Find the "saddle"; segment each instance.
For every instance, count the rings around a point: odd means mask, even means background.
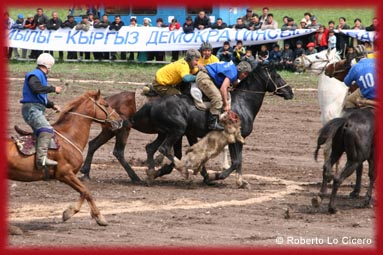
[[[36,153],[36,137],[32,132],[28,131],[22,129],[16,125],[14,127],[16,132],[19,134],[15,136],[11,136],[11,137],[15,143],[20,153],[27,156],[32,155]],[[50,141],[48,148],[50,149],[57,150],[61,147],[58,140],[55,134],[54,135]]]
[[[207,111],[211,108],[211,104],[209,100],[202,92],[198,87],[196,83],[191,83],[189,92],[186,89],[184,93],[190,94],[193,99],[195,105],[197,109],[203,111]],[[153,89],[153,85],[151,84],[146,84],[143,88],[143,92],[141,93],[145,96],[150,97],[155,97],[159,96],[157,92]],[[231,98],[229,93],[229,103]]]
[[[194,103],[197,109],[203,111],[207,111],[209,110],[211,106],[211,102],[209,100],[198,87],[196,83],[191,83],[190,94],[192,97],[194,101]],[[231,95],[232,94],[228,93],[228,103],[231,104]]]
[[[376,101],[368,99],[362,98],[357,98],[356,101],[358,105],[359,108],[366,107],[371,107],[376,108],[378,105]]]
[[[197,109],[203,111],[207,111],[210,109],[211,105],[210,101],[208,101],[208,99],[202,92],[198,87],[196,83],[192,83],[191,86],[190,90],[190,94],[192,97],[195,105]]]

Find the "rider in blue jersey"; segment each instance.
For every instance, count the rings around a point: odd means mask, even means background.
[[[39,170],[46,166],[53,166],[58,165],[56,161],[47,158],[48,147],[50,140],[53,136],[53,128],[47,120],[44,115],[46,108],[51,108],[60,112],[60,107],[56,104],[49,100],[47,94],[54,92],[58,94],[62,91],[62,86],[51,86],[48,84],[47,75],[51,69],[55,62],[53,56],[47,53],[41,53],[37,59],[37,67],[26,74],[23,87],[21,103],[22,103],[22,116],[26,123],[32,128],[37,139],[36,156],[36,166]]]
[[[220,62],[209,64],[204,67],[202,67],[196,78],[196,84],[200,89],[210,100],[211,104],[209,117],[207,119],[208,129],[213,130],[224,130],[224,127],[218,123],[220,114],[223,106],[224,111],[230,111],[230,105],[228,102],[228,89],[231,84],[236,84],[238,79],[241,80],[245,78],[251,70],[251,67],[249,63],[245,61],[240,62],[237,66],[231,61],[229,62]]]
[[[370,58],[372,59],[367,58],[367,53],[366,49],[364,45],[357,45],[355,48],[356,55],[356,59],[357,63],[353,65],[347,75],[344,79],[344,83],[348,86],[351,86],[354,82],[360,87],[356,90],[345,99],[345,108],[352,108],[359,106],[358,100],[364,99],[375,100],[377,96],[376,93],[376,81],[375,58]]]

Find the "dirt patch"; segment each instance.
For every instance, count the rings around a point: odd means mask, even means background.
[[[332,216],[327,213],[328,198],[318,210],[311,206],[311,198],[318,192],[321,179],[322,157],[316,163],[313,158],[317,133],[321,126],[315,83],[305,89],[295,88],[295,100],[286,101],[277,97],[267,96],[254,124],[254,131],[246,140],[243,153],[243,177],[252,185],[250,190],[237,189],[233,175],[210,186],[203,184],[201,176],[195,176],[191,183],[186,183],[177,171],[156,180],[152,186],[133,184],[112,154],[114,138],[96,152],[91,171],[92,181],[86,182],[99,208],[109,222],[108,227],[100,227],[91,219],[88,206],[84,205],[80,212],[63,224],[61,213],[78,198],[78,194],[67,185],[55,181],[27,183],[9,181],[9,222],[25,231],[22,235],[9,235],[8,246],[15,247],[51,246],[58,247],[100,246],[121,247],[153,246],[232,247],[257,246],[282,247],[297,245],[304,247],[309,242],[315,245],[330,245],[337,241],[336,246],[354,246],[354,240],[361,240],[368,246],[370,242],[375,246],[374,233],[375,216],[373,209],[360,207],[364,198],[350,199],[348,195],[356,178],[351,176],[341,187],[336,203],[340,212]],[[131,130],[124,156],[142,179],[146,177],[144,163],[146,156],[144,146],[154,139],[155,135],[147,135]],[[8,93],[8,134],[14,134],[13,124],[28,128],[21,118],[19,101],[22,81],[11,79]],[[50,97],[62,106],[69,100],[101,85],[81,82],[69,83],[64,94]],[[220,171],[220,158],[208,162],[207,169]],[[101,88],[103,95],[110,95],[121,91],[114,86],[110,89]],[[368,177],[365,170],[361,196],[366,192]],[[94,123],[91,132],[91,139],[99,133],[100,127]],[[56,116],[48,113],[52,122]]]

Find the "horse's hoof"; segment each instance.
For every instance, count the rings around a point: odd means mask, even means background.
[[[11,225],[10,225],[8,229],[8,233],[11,235],[22,235],[23,233],[22,229],[21,229],[18,227]]]
[[[87,174],[82,175],[84,176],[79,177],[80,181],[84,181],[82,182],[89,181],[91,179],[89,175]]]
[[[218,172],[214,172],[212,173],[208,173],[208,177],[209,181],[219,180],[220,179],[219,177],[220,173]]]
[[[363,207],[368,208],[373,208],[373,204],[372,199],[365,199],[363,203]]]
[[[63,213],[62,217],[63,221],[64,222],[71,218],[75,213],[75,212],[72,206],[69,206]]]
[[[138,177],[133,177],[135,178],[131,178],[131,181],[135,184],[140,184],[142,182],[140,178]]]
[[[244,189],[251,190],[251,185],[245,180],[243,180],[239,183],[237,183],[237,187],[240,189]]]
[[[145,185],[149,187],[153,185],[154,179],[150,178],[146,177],[148,178],[146,178],[144,184],[145,182]]]
[[[353,198],[358,198],[359,196],[359,192],[356,192],[354,191],[350,193],[349,196],[350,198],[355,199]]]
[[[322,198],[318,195],[314,197],[313,197],[311,201],[312,205],[314,208],[318,208],[320,205],[322,201]]]
[[[98,225],[101,226],[107,226],[108,224],[107,220],[103,217],[105,216],[100,215],[95,219]]]
[[[328,212],[331,214],[336,214],[338,212],[337,209],[330,207],[329,206]]]

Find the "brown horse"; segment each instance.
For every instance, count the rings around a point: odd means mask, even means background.
[[[349,59],[344,59],[339,61],[331,63],[327,65],[325,71],[325,75],[330,76],[328,77],[333,77],[341,81],[345,80],[344,79],[351,67],[351,60]]]
[[[85,93],[81,96],[68,103],[56,121],[52,126],[58,138],[60,145],[60,149],[56,150],[49,150],[48,154],[49,158],[57,161],[58,165],[49,169],[49,178],[56,179],[67,184],[80,193],[80,200],[74,205],[69,206],[63,213],[63,221],[66,221],[79,211],[84,201],[86,199],[91,211],[91,215],[99,225],[106,226],[107,222],[96,206],[94,201],[87,187],[83,185],[76,175],[80,168],[83,162],[83,157],[82,152],[88,141],[92,121],[107,124],[116,130],[122,126],[122,119],[108,104],[101,96],[99,89],[97,92],[91,91]],[[26,156],[21,154],[12,139],[7,139],[8,178],[17,181],[29,182],[43,180],[45,177],[44,171],[37,170],[35,166],[35,156]]]
[[[140,179],[125,159],[124,155],[125,149],[130,132],[131,128],[127,126],[122,128],[115,131],[111,130],[110,126],[102,124],[102,130],[99,135],[89,142],[88,148],[88,152],[85,160],[80,172],[84,174],[83,178],[88,179],[90,178],[89,174],[94,153],[104,144],[108,141],[115,136],[116,138],[114,147],[113,154],[118,160],[128,174],[132,181],[136,183],[140,182]],[[118,114],[124,119],[130,119],[136,111],[135,92],[125,91],[111,96],[105,97],[105,99],[111,107],[115,109]]]

